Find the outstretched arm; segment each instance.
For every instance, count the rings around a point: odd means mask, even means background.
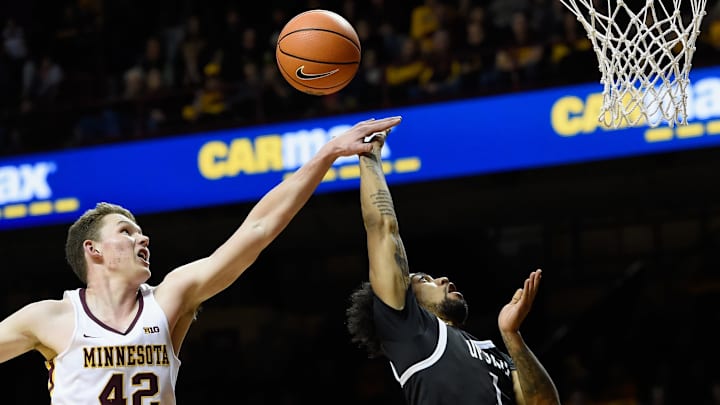
[[[375,132],[386,130],[400,123],[400,117],[390,117],[384,119],[361,121],[343,134],[331,140],[322,147],[315,156],[294,173],[267,193],[254,207],[234,234],[213,253],[207,257],[183,266],[168,274],[156,290],[156,296],[164,305],[169,317],[175,316],[171,323],[179,317],[192,312],[204,301],[228,287],[254,262],[264,248],[268,246],[288,224],[310,197],[336,159],[342,156],[350,156],[370,151],[371,145],[363,142],[363,138]]]
[[[26,305],[0,322],[0,364],[32,350],[37,350],[47,359],[52,358],[66,346],[74,324],[73,318],[74,314],[72,306],[69,301],[43,300]]]
[[[406,254],[399,232],[398,224],[392,198],[388,188],[383,170],[381,158],[381,151],[386,133],[377,137],[371,142],[373,146],[372,152],[360,155],[360,170],[361,184],[360,191],[362,215],[367,235],[367,243],[369,262],[369,279],[374,293],[386,304],[396,309],[404,308],[406,290],[409,283],[409,272]]]
[[[519,331],[520,326],[529,312],[538,290],[541,277],[541,269],[531,273],[529,277],[525,280],[523,288],[517,290],[509,303],[504,306],[499,315],[498,323],[503,340],[508,351],[516,366],[514,376],[516,396],[520,405],[541,404],[560,404],[559,394],[550,376],[526,344]]]
[[[0,363],[2,363],[38,347],[40,343],[34,331],[34,320],[38,315],[42,315],[41,305],[36,303],[25,307],[19,310],[7,318],[0,322]]]

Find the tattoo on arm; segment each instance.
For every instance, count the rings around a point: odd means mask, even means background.
[[[391,195],[388,190],[382,189],[371,195],[372,204],[379,210],[381,216],[391,217],[396,220],[396,215]],[[398,232],[397,226],[392,232],[395,243],[395,261],[404,276],[409,276],[409,269],[404,246]]]
[[[542,365],[526,345],[519,345],[512,355],[513,360],[515,363],[523,393],[527,399],[538,398],[549,400],[552,398],[557,398],[557,391],[551,379]]]
[[[402,275],[404,276],[403,279],[407,279],[409,276],[409,268],[405,250],[404,246],[401,239],[400,239],[399,235],[395,235],[396,250],[395,255],[395,259],[396,263],[401,271]]]
[[[379,211],[382,216],[387,216],[395,218],[395,214],[393,202],[390,194],[388,190],[378,190],[377,192],[371,195],[372,203]]]
[[[397,219],[391,194],[385,182],[382,165],[379,156],[371,153],[360,155],[361,163],[367,171],[365,172],[372,174],[373,178],[372,188],[377,188],[375,192],[369,195],[369,199],[372,205],[382,217],[391,218],[391,222],[395,223],[391,231],[395,246],[394,260],[402,276],[402,280],[406,283],[405,288],[409,280],[409,268],[405,249],[399,234],[397,226]]]

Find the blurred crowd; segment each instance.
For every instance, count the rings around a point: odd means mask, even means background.
[[[463,97],[501,93],[562,84],[599,81],[597,60],[582,25],[558,0],[418,0],[392,3],[382,0],[309,0],[301,2],[268,1],[248,7],[244,2],[136,1],[65,0],[17,2],[3,6],[8,12],[2,27],[3,42],[0,57],[0,152],[8,154],[204,130]],[[333,10],[347,18],[355,27],[362,42],[362,60],[358,74],[348,87],[333,96],[313,97],[292,89],[280,76],[274,56],[277,35],[287,21],[301,11],[317,8]],[[720,47],[718,9],[711,0],[694,66],[710,63]]]

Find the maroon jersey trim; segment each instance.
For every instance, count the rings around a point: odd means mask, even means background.
[[[125,336],[133,329],[140,317],[142,313],[144,306],[144,300],[140,290],[138,291],[137,295],[137,299],[139,304],[137,313],[135,317],[125,332],[121,332],[107,325],[94,316],[90,310],[87,304],[86,299],[86,288],[81,288],[79,292],[80,299],[83,309],[88,316],[96,323],[103,328],[111,332]]]

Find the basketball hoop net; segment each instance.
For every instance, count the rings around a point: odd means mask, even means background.
[[[600,123],[611,128],[616,128],[646,124],[654,128],[664,122],[671,127],[677,124],[687,124],[687,92],[692,59],[705,10],[706,0],[671,0],[672,8],[666,5],[670,0],[641,0],[644,4],[637,5],[621,0],[601,0],[559,0],[574,14],[585,29],[598,59],[603,87],[603,101],[599,118]]]

